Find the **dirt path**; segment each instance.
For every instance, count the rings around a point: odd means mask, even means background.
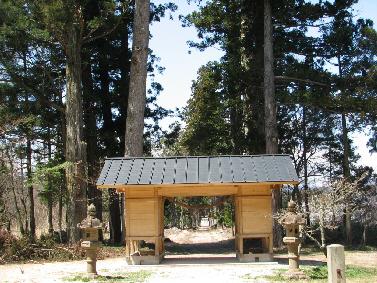
[[[207,243],[225,241],[230,239],[234,239],[231,229],[222,229],[200,230],[182,230],[175,228],[165,229],[164,234],[165,238],[168,238],[172,241],[178,244],[194,244]]]
[[[146,282],[177,282],[181,283],[186,282],[268,282],[261,277],[273,274],[274,270],[287,268],[287,260],[285,256],[277,256],[275,262],[271,263],[238,263],[234,255],[230,254],[217,255],[211,254],[198,254],[196,255],[167,255],[165,260],[161,265],[155,266],[128,266],[124,258],[119,258],[107,259],[98,261],[97,267],[99,274],[111,278],[115,278],[114,276],[124,275],[131,272],[138,272],[142,271],[150,273],[151,275]],[[25,282],[29,283],[46,282],[63,282],[69,278],[84,274],[86,266],[85,261],[76,261],[72,262],[63,262],[36,264],[31,263],[25,264],[12,264],[0,266],[0,282]],[[371,253],[356,252],[352,254],[347,254],[346,263],[361,266],[376,266],[377,256],[377,252]],[[302,265],[316,265],[324,263],[322,255],[302,256]]]
[[[111,278],[124,275],[131,272],[145,271],[152,275],[145,282],[181,282],[245,282],[242,276],[255,277],[271,275],[275,269],[283,267],[275,263],[261,264],[247,264],[235,263],[233,259],[222,258],[183,260],[170,259],[158,266],[128,266],[125,260],[121,258],[98,260],[97,269],[99,274]],[[78,275],[83,275],[85,270],[85,261],[78,261],[74,262],[64,262],[37,264],[24,264],[20,265],[16,264],[0,266],[0,282],[25,282],[29,283],[46,282],[63,282]],[[256,282],[268,282],[265,280],[256,278]],[[254,282],[249,280],[246,282]]]
[[[260,277],[273,274],[276,269],[286,269],[288,261],[286,255],[277,255],[273,263],[240,263],[236,261],[234,250],[234,242],[230,231],[221,230],[217,232],[211,231],[193,231],[189,232],[171,231],[166,234],[172,241],[166,243],[166,256],[162,264],[155,266],[128,266],[123,257],[99,260],[97,264],[98,273],[116,281],[117,276],[123,278],[131,273],[138,273],[148,274],[146,282],[152,282],[163,283],[176,282],[180,283],[189,282],[267,282],[267,280]],[[0,282],[47,282],[63,282],[78,275],[83,275],[86,268],[86,261],[76,261],[72,262],[35,263],[0,265]],[[377,252],[346,252],[346,264],[368,267],[377,267]],[[319,253],[312,255],[302,255],[301,260],[301,265],[307,265],[311,266],[325,264],[325,257]]]

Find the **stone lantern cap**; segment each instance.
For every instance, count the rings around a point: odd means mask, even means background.
[[[87,214],[87,218],[86,218],[80,223],[77,226],[82,229],[94,228],[97,229],[102,229],[102,224],[100,220],[95,217],[96,215],[96,209],[93,203],[88,206]]]
[[[288,211],[283,215],[279,221],[281,225],[286,226],[296,226],[303,225],[306,223],[306,219],[304,218],[303,214],[299,213],[297,213],[296,208],[297,205],[296,204],[294,201],[290,200],[288,204]]]

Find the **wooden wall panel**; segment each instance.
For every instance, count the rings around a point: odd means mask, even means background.
[[[244,223],[243,228],[243,234],[248,234],[257,233],[259,234],[270,233],[272,229],[272,224],[270,216],[264,216],[257,212],[243,212]]]
[[[241,199],[242,207],[242,211],[245,212],[261,212],[266,211],[271,212],[271,210],[267,210],[271,208],[271,203],[268,201],[272,199],[267,196],[254,196],[252,197],[242,197]]]
[[[126,198],[150,198],[155,196],[155,189],[152,185],[151,187],[147,187],[135,188],[136,187],[130,188],[125,190],[126,196]]]
[[[248,186],[244,186],[240,187],[240,195],[246,195],[244,196],[251,195],[267,196],[271,195],[271,186],[269,185],[250,185]]]
[[[129,223],[129,232],[131,237],[140,237],[147,236],[145,237],[154,236],[155,234],[155,224],[153,220],[154,219],[142,219],[144,220],[136,219],[131,219]]]
[[[126,232],[127,236],[131,237],[138,236],[159,236],[159,214],[157,211],[159,205],[158,202],[158,198],[145,198],[143,199],[126,199]]]
[[[157,189],[159,196],[176,197],[199,196],[217,196],[232,195],[237,193],[238,189],[236,186],[217,186],[213,185],[205,186],[198,185],[200,186],[193,186],[161,187]]]
[[[144,199],[129,199],[128,202],[128,207],[129,213],[134,214],[136,214],[141,213],[139,214],[148,213],[154,213],[155,203],[156,205],[156,200],[154,199],[146,198]]]
[[[248,234],[271,233],[272,231],[271,204],[271,196],[255,196],[251,197],[240,197],[241,204],[241,208],[242,218],[241,222],[242,222],[241,234]]]

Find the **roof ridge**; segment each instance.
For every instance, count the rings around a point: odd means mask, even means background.
[[[227,157],[257,157],[276,156],[291,156],[288,154],[256,154],[254,155],[211,155],[185,156],[184,155],[180,156],[161,156],[157,157],[149,156],[143,156],[133,157],[129,156],[119,157],[106,157],[105,160],[127,159],[168,159],[187,158],[208,158]]]

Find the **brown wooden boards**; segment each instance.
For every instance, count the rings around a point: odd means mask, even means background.
[[[126,199],[126,221],[127,225],[126,234],[127,237],[139,236],[157,236],[158,232],[157,223],[158,215],[156,215],[157,198],[145,198],[141,199]]]
[[[242,223],[241,234],[265,234],[272,233],[272,226],[271,203],[271,196],[251,196],[247,197],[241,197],[241,201],[240,203],[241,207]]]

